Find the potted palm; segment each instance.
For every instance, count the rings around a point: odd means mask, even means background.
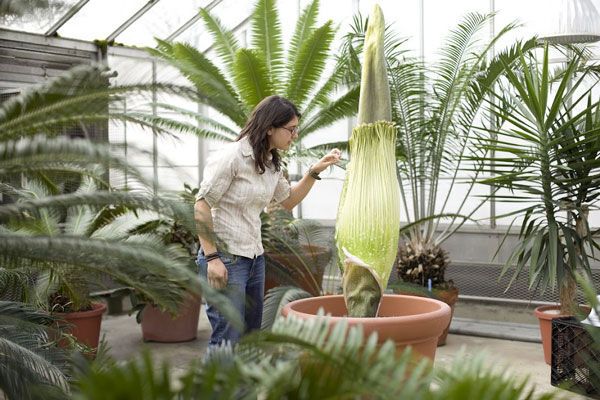
[[[90,261],[94,268],[82,268],[78,261],[63,260],[47,261],[36,260],[36,254],[25,254],[24,258],[31,258],[30,262],[1,272],[9,274],[19,271],[29,275],[34,283],[33,288],[26,288],[28,300],[68,323],[65,327],[80,343],[94,349],[98,346],[102,315],[106,308],[105,304],[94,300],[90,294],[104,276],[108,275],[122,284],[135,288],[171,308],[179,301],[175,290],[185,278],[176,272],[176,265],[170,277],[167,271],[152,264],[139,271],[133,271],[137,264],[136,258],[129,255],[130,268],[124,268],[107,254],[101,259]],[[150,237],[132,239],[129,232],[137,222],[123,207],[119,209],[112,206],[101,207],[99,211],[90,206],[79,205],[67,208],[63,216],[59,207],[45,207],[33,213],[29,213],[7,223],[5,228],[16,235],[34,241],[41,238],[84,242],[94,241],[101,244],[104,252],[127,243],[131,245],[130,251],[151,247],[159,249]],[[39,181],[29,180],[19,189],[14,191],[17,205],[51,197],[47,187]],[[72,194],[73,198],[89,197],[94,194],[102,196],[91,178],[84,176],[78,189]],[[171,254],[169,263],[173,264],[174,252],[170,249],[162,248],[163,254]],[[84,248],[79,257],[91,257]]]
[[[201,305],[201,296],[189,291],[189,287],[182,285],[178,290],[184,294],[184,301],[180,304],[175,312],[168,310],[139,293],[133,293],[131,296],[133,307],[132,311],[137,311],[136,319],[141,325],[143,340],[169,343],[195,340],[197,336],[199,316]],[[197,274],[198,270],[194,260],[199,248],[199,244],[196,233],[179,220],[162,216],[157,219],[151,219],[130,230],[130,235],[151,235],[157,237],[165,245],[178,247],[182,254],[182,260],[192,273]],[[182,202],[186,205],[189,213],[193,214],[193,206],[198,189],[184,183],[184,190],[178,194]]]
[[[294,301],[284,306],[283,315],[294,315],[304,318],[315,318],[321,308],[328,314],[330,323],[334,324],[344,320],[353,325],[362,325],[368,335],[377,330],[380,341],[393,340],[398,350],[411,345],[419,354],[433,359],[437,340],[450,319],[450,308],[445,304],[434,299],[396,295],[383,295],[397,251],[400,219],[400,192],[395,171],[395,149],[396,129],[391,120],[391,101],[383,52],[384,22],[381,9],[376,5],[373,10],[365,39],[365,54],[361,78],[358,126],[354,128],[350,142],[351,161],[348,166],[338,212],[336,227],[336,240],[339,257],[343,262],[343,296],[324,296]]]
[[[510,213],[520,219],[519,242],[513,250],[502,273],[514,267],[513,279],[525,270],[529,273],[529,287],[541,291],[558,288],[561,305],[538,307],[535,312],[539,318],[546,362],[550,364],[551,350],[550,320],[560,315],[575,315],[578,311],[577,299],[576,270],[590,274],[589,252],[598,247],[592,235],[588,221],[589,210],[597,204],[600,192],[599,155],[600,102],[592,94],[592,89],[599,83],[592,67],[586,65],[585,53],[575,49],[565,50],[566,65],[554,68],[550,62],[547,44],[542,55],[531,52],[521,52],[516,70],[506,70],[506,82],[495,92],[490,108],[496,119],[496,129],[482,129],[477,146],[488,155],[473,159],[485,165],[486,171],[494,175],[480,182],[505,190],[494,195],[497,200],[520,204],[520,208]]]
[[[127,286],[136,288],[170,309],[174,309],[180,300],[177,293],[170,290],[179,281],[189,277],[164,248],[140,241],[131,243],[125,231],[109,223],[128,209],[149,209],[158,212],[177,209],[162,198],[139,193],[108,190],[106,171],[126,173],[143,187],[147,183],[139,172],[120,157],[108,145],[84,139],[73,140],[62,136],[66,126],[83,126],[87,132],[88,124],[97,124],[100,130],[109,120],[121,120],[144,127],[150,126],[151,115],[108,112],[109,106],[123,95],[134,92],[141,95],[159,91],[179,92],[175,86],[141,85],[110,87],[107,78],[107,69],[102,66],[79,66],[43,85],[33,87],[0,104],[0,146],[3,155],[0,169],[1,191],[17,201],[0,205],[0,242],[3,264],[0,275],[23,273],[31,278],[22,284],[27,300],[43,310],[58,313],[76,311],[102,315],[102,305],[93,305],[89,293],[90,285],[96,283],[98,276],[109,276]],[[99,320],[94,324],[95,332],[86,344],[95,348],[99,334]],[[159,121],[155,122],[156,133],[166,132]],[[0,279],[3,286],[12,284],[10,280]],[[66,188],[66,175],[73,187]]]

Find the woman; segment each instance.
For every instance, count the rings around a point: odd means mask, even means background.
[[[273,200],[290,210],[304,199],[323,170],[339,161],[340,151],[335,149],[309,168],[308,173],[292,188],[282,173],[279,150],[287,150],[298,135],[299,112],[291,102],[279,96],[271,96],[264,99],[256,106],[237,139],[208,160],[195,206],[195,217],[202,229],[199,237],[201,246],[197,261],[201,271],[211,286],[217,289],[225,289],[228,296],[240,313],[246,324],[246,332],[260,328],[263,308],[265,267],[261,237],[260,212]],[[225,342],[236,343],[241,336],[214,307],[208,305],[207,314],[213,329],[209,347]],[[220,243],[215,243],[214,236],[219,239]],[[214,232],[215,236],[205,233]]]

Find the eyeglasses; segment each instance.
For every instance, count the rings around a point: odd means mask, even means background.
[[[290,128],[283,126],[281,128],[286,130],[291,133],[289,134],[295,135],[293,134],[298,134],[299,128],[298,130],[298,126],[292,127],[294,128]]]

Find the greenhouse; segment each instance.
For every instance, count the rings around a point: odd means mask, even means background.
[[[438,0],[0,0],[0,398],[13,399],[580,399],[600,397],[600,0],[465,0],[449,2]]]

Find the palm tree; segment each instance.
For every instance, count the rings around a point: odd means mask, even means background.
[[[482,183],[509,190],[495,196],[498,200],[523,205],[506,216],[522,217],[519,241],[506,263],[503,274],[515,264],[515,271],[510,285],[523,270],[529,270],[529,288],[542,290],[558,286],[562,313],[573,315],[577,313],[576,284],[576,270],[591,274],[589,258],[598,247],[588,223],[589,211],[595,208],[600,194],[600,103],[591,92],[599,83],[597,66],[586,64],[586,52],[576,49],[569,49],[566,66],[552,69],[546,45],[541,58],[533,52],[521,51],[514,71],[507,69],[506,82],[494,92],[494,102],[490,102],[490,109],[497,120],[497,128],[482,129],[477,145],[486,155],[475,159],[488,171],[493,171],[495,176],[482,180]]]
[[[513,24],[508,25],[483,46],[477,36],[492,16],[472,13],[466,15],[456,29],[451,32],[440,52],[440,59],[429,66],[409,57],[403,49],[402,40],[388,27],[386,34],[386,50],[393,119],[398,128],[397,157],[397,173],[402,194],[402,212],[408,223],[401,228],[402,241],[397,258],[399,276],[405,281],[427,286],[429,278],[434,286],[443,287],[447,284],[444,273],[449,261],[442,244],[464,224],[488,199],[482,199],[478,204],[468,207],[467,201],[471,196],[480,171],[471,169],[472,175],[466,178],[459,178],[459,172],[467,170],[466,161],[474,141],[472,126],[480,115],[490,91],[505,69],[509,68],[518,56],[518,49],[535,47],[535,41],[531,40],[523,44],[519,43],[495,56],[488,62],[494,46],[506,33],[515,28]],[[357,55],[362,52],[362,42],[368,22],[356,17],[351,33],[346,36],[343,57],[348,60],[358,60]],[[462,189],[458,206],[453,196],[457,194],[459,185]],[[443,179],[450,183],[442,190],[440,185]],[[360,74],[360,69],[355,68],[350,75]],[[440,221],[448,222],[440,232]],[[347,61],[348,65],[360,65],[355,62]]]
[[[296,105],[302,115],[299,134],[301,140],[310,134],[339,120],[354,115],[358,105],[358,84],[342,86],[343,70],[339,64],[324,77],[328,62],[332,61],[331,43],[335,34],[335,29],[331,20],[317,27],[316,23],[320,1],[314,0],[302,11],[285,54],[279,18],[274,0],[258,0],[251,17],[252,37],[248,48],[242,47],[232,31],[223,26],[219,20],[204,9],[199,10],[208,31],[212,34],[216,56],[214,62],[205,54],[185,43],[174,43],[158,40],[157,48],[148,50],[154,55],[166,61],[178,69],[192,84],[198,93],[200,102],[228,118],[228,123],[224,124],[205,116],[196,116],[212,136],[224,140],[233,140],[246,122],[251,111],[264,97],[275,94],[286,97]],[[166,104],[160,104],[167,109],[188,112]]]

